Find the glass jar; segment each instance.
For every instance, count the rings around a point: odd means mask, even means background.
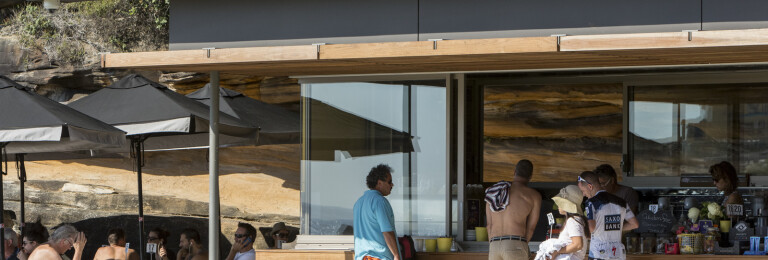
[[[629,254],[638,254],[639,244],[638,238],[637,234],[633,233],[630,233],[626,235],[625,240],[625,245],[626,253]]]
[[[715,244],[716,243],[717,243],[719,239],[719,235],[717,231],[717,228],[711,227],[709,227],[706,234],[704,237],[703,254],[714,254]]]
[[[640,253],[643,254],[654,254],[657,245],[656,242],[656,237],[655,233],[644,233],[641,235],[640,242]]]
[[[666,249],[666,244],[670,243],[674,243],[677,241],[672,241],[673,236],[670,235],[672,234],[666,233],[657,233],[656,236],[656,253],[659,254],[664,254]]]

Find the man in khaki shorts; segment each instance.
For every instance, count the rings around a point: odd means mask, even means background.
[[[486,200],[487,229],[490,237],[489,260],[530,259],[530,251],[527,243],[531,238],[538,220],[541,206],[541,195],[535,190],[527,186],[532,176],[533,166],[531,162],[524,159],[516,164],[514,177],[512,182],[501,181],[486,190]]]

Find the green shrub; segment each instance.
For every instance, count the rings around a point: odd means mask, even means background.
[[[47,54],[53,62],[80,63],[86,61],[89,55],[95,58],[96,52],[120,52],[166,50],[168,45],[168,26],[169,0],[96,0],[70,3],[64,4],[62,9],[51,12],[44,10],[39,2],[28,2],[15,10],[13,18],[4,21],[3,31],[7,34],[15,35],[24,48],[38,50]]]

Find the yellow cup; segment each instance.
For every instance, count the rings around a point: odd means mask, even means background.
[[[486,227],[475,227],[476,235],[476,241],[488,241],[488,236]]]
[[[437,241],[437,246],[438,252],[450,252],[452,241],[453,238],[449,237],[445,238],[438,238]]]
[[[731,225],[731,220],[720,220],[720,224],[719,227],[721,232],[726,233],[730,231]]]
[[[435,252],[437,247],[437,240],[435,239],[425,239],[425,246],[426,252]]]

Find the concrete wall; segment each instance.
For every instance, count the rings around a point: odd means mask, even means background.
[[[346,0],[326,1],[304,0],[281,1],[275,0],[234,0],[222,1],[187,0],[171,2],[170,33],[170,48],[174,50],[186,49],[292,45],[319,43],[345,43],[411,41],[434,39],[457,39],[547,36],[554,34],[572,35],[651,32],[672,32],[684,30],[711,30],[768,28],[768,1],[760,0],[621,0],[549,0],[545,1],[527,0],[487,0],[477,1],[455,0],[370,0],[362,1]]]

